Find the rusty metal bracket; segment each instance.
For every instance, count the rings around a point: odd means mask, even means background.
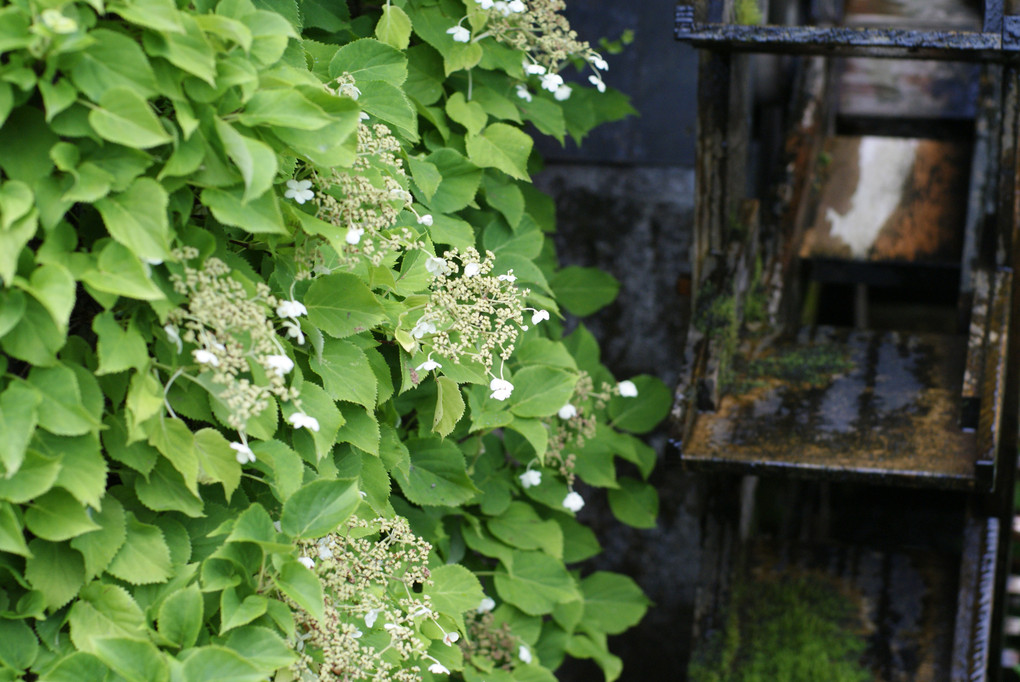
[[[772,52],[788,54],[815,54],[820,55],[988,62],[1015,61],[1020,51],[1020,16],[1008,15],[1002,17],[1001,31],[927,30],[833,26],[810,26],[744,25],[696,22],[693,5],[679,5],[676,9],[675,33],[677,40],[710,50],[742,52]]]

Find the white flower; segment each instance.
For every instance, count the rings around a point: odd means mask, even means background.
[[[525,85],[521,84],[516,86],[516,93],[519,98],[524,100],[528,102],[531,102],[533,98],[531,94]]]
[[[429,358],[424,362],[420,365],[416,367],[416,371],[423,371],[428,372],[442,367],[441,364]]]
[[[275,527],[276,532],[282,532],[282,527],[281,522],[277,520],[278,521],[273,521],[274,529]]]
[[[412,618],[431,615],[431,610],[427,607],[423,605],[419,605],[415,610],[409,614]]]
[[[41,18],[44,24],[55,33],[60,34],[67,34],[74,33],[79,26],[75,20],[65,16],[58,10],[53,8],[44,10],[41,14]]]
[[[527,7],[522,0],[511,0],[508,4],[508,8],[511,12],[518,13],[522,13],[527,11]]]
[[[406,190],[402,188],[398,187],[390,190],[390,196],[397,199],[407,202],[413,201],[413,196]]]
[[[609,66],[607,62],[599,55],[594,55],[590,60],[590,62],[596,69],[604,71],[608,70]]]
[[[425,214],[418,217],[417,222],[428,227],[432,226],[434,222],[432,214]]]
[[[470,42],[471,36],[470,31],[466,28],[460,25],[456,25],[447,30],[446,33],[450,34],[455,42],[467,43]]]
[[[354,100],[358,99],[361,93],[360,89],[356,87],[353,83],[344,83],[339,86],[339,95],[344,95]]]
[[[283,327],[287,330],[287,337],[295,339],[299,345],[304,345],[305,338],[299,324],[291,320],[288,320],[283,323]]]
[[[492,391],[490,398],[502,401],[510,397],[514,387],[512,383],[503,379],[495,378],[490,383],[490,390]]]
[[[568,100],[572,93],[572,88],[568,85],[564,84],[557,88],[554,94],[554,99],[558,101],[563,101]]]
[[[428,667],[429,672],[436,674],[450,674],[449,670],[439,662],[435,662]]]
[[[452,631],[444,634],[443,641],[447,646],[452,646],[459,638],[459,633],[455,631]]]
[[[329,559],[334,558],[332,552],[328,546],[320,544],[318,547],[317,552],[320,560],[325,561]]]
[[[559,418],[564,420],[568,420],[572,418],[577,415],[577,411],[576,407],[569,403],[568,403],[559,409],[558,414]]]
[[[178,353],[183,352],[183,344],[179,334],[179,331],[176,326],[168,323],[163,328],[168,340],[176,346]]]
[[[316,418],[307,415],[301,412],[295,412],[288,417],[287,420],[294,428],[307,428],[312,431],[318,432],[320,428],[319,423]]]
[[[311,558],[306,556],[298,557],[298,561],[303,565],[310,570],[314,568],[314,562]]]
[[[291,371],[294,367],[294,362],[287,355],[269,355],[264,358],[264,365],[275,372],[277,376],[282,377]]]
[[[435,333],[437,329],[434,323],[424,318],[417,322],[414,328],[412,329],[411,334],[415,339],[420,339],[426,334]]]
[[[541,77],[541,87],[547,91],[555,93],[564,83],[563,79],[560,75],[552,73],[547,73]]]
[[[540,64],[524,61],[522,65],[525,73],[532,75],[542,75],[546,73],[546,68]]]
[[[472,277],[477,275],[480,271],[481,267],[479,263],[471,262],[473,263],[467,263],[464,267],[464,277]]]
[[[362,122],[363,121],[369,120],[370,117],[368,113],[367,113],[363,111],[359,113],[359,118]]]
[[[527,646],[521,643],[518,654],[521,661],[527,664],[531,663],[533,659],[530,651]]]
[[[536,470],[527,470],[518,477],[521,483],[522,487],[526,489],[531,487],[541,485],[541,472]]]
[[[517,277],[514,275],[512,270],[509,270],[506,274],[500,275],[497,278],[498,280],[513,283],[516,281]]]
[[[575,513],[579,511],[584,507],[585,503],[581,495],[574,491],[572,491],[563,499],[562,506]]]
[[[445,259],[438,257],[429,257],[426,261],[425,267],[427,271],[434,275],[445,274],[448,269],[448,264]]]
[[[487,10],[493,8],[493,0],[476,0],[474,1],[482,7],[480,8]]]
[[[157,266],[163,264],[163,259],[157,258],[143,258],[145,263],[150,266]]]
[[[247,444],[239,442],[232,442],[229,444],[232,449],[236,451],[236,459],[239,464],[252,463],[256,461],[256,456]]]
[[[203,349],[197,349],[192,351],[193,359],[200,364],[207,364],[215,367],[219,366],[220,362],[216,355],[210,351]]]
[[[494,600],[488,597],[484,597],[479,604],[476,610],[476,612],[480,614],[490,612],[495,608],[495,604]]]
[[[539,324],[541,322],[545,320],[549,320],[550,316],[549,312],[545,310],[537,310],[532,316],[531,321],[533,325]]]
[[[595,85],[600,93],[604,93],[606,90],[606,85],[599,76],[595,75],[591,75],[588,80],[591,84]]]
[[[374,625],[381,610],[382,609],[375,609],[375,608],[368,611],[365,616],[365,622],[367,627],[372,628]]]
[[[285,198],[293,198],[297,203],[302,204],[314,197],[314,192],[310,189],[313,183],[309,180],[304,180],[298,181],[290,178],[286,183],[287,189],[285,192]]]
[[[357,639],[363,636],[362,630],[355,628],[354,632],[350,634],[352,638]]]
[[[635,384],[629,380],[618,382],[619,395],[622,397],[627,397],[629,398],[638,396],[638,390]]]
[[[364,232],[364,229],[359,226],[352,226],[348,228],[345,238],[345,241],[351,245],[355,245],[359,243]]]
[[[290,318],[294,319],[307,314],[307,309],[301,302],[294,300],[286,300],[279,303],[276,309],[277,315],[282,318]]]
[[[510,12],[509,8],[508,3],[502,0],[497,0],[493,3],[494,9],[495,9],[505,16],[507,16]]]

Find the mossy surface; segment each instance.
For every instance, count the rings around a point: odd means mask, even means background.
[[[788,348],[774,354],[754,360],[748,365],[747,376],[751,381],[768,378],[776,378],[785,382],[824,388],[832,381],[833,376],[851,371],[854,365],[846,348],[836,344],[820,344],[818,345]]]
[[[759,25],[763,23],[763,15],[757,0],[737,0],[734,5],[734,17],[735,23],[747,25]]]
[[[688,670],[689,682],[863,682],[873,679],[873,674],[858,662],[866,647],[865,640],[854,633],[854,604],[829,581],[821,577],[805,576],[776,581],[740,582],[734,588],[722,630],[715,632],[694,656]]]

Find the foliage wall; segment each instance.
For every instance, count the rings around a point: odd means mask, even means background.
[[[613,513],[636,527],[654,525],[656,494],[641,478],[617,476],[617,457],[647,478],[656,457],[635,435],[652,429],[667,410],[668,391],[650,376],[618,382],[600,362],[598,344],[582,326],[564,339],[560,311],[589,314],[615,297],[616,281],[593,269],[557,267],[552,202],[528,185],[536,163],[531,133],[581,140],[594,125],[630,113],[626,98],[605,86],[603,58],[569,31],[556,0],[400,0],[346,4],[336,0],[11,0],[0,12],[0,679],[82,680],[430,680],[550,680],[565,656],[594,658],[612,680],[621,669],[606,640],[640,620],[648,603],[631,579],[601,571],[586,576],[575,565],[600,551],[593,533],[575,518],[591,488],[607,488]]]

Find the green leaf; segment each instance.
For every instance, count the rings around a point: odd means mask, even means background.
[[[532,505],[525,502],[517,501],[511,503],[506,511],[498,517],[490,519],[487,524],[490,531],[496,538],[515,548],[529,550],[539,549],[552,556],[562,560],[563,552],[563,534],[558,524],[552,520],[543,520],[534,509]]]
[[[283,532],[294,537],[307,538],[317,538],[333,531],[351,515],[360,502],[357,486],[349,481],[335,480],[336,481],[318,480],[305,485],[287,499],[283,506],[280,521]]]
[[[145,34],[143,44],[147,52],[153,56],[162,57],[183,71],[201,79],[211,86],[215,87],[217,74],[215,52],[200,27],[195,17],[187,13],[179,13],[179,19],[183,31],[167,32],[151,32]]]
[[[310,359],[310,367],[323,379],[323,387],[332,399],[352,402],[360,404],[371,410],[375,409],[377,394],[377,381],[365,352],[357,346],[347,341],[326,339],[320,357],[314,356]]]
[[[25,578],[34,588],[43,594],[47,608],[52,612],[63,606],[75,596],[84,583],[85,578],[84,565],[81,555],[66,544],[49,542],[36,538],[29,543],[30,556],[25,563]]]
[[[30,554],[24,538],[24,530],[18,516],[15,512],[13,505],[5,502],[0,502],[0,551],[26,556]]]
[[[615,573],[598,571],[583,579],[580,583],[581,590],[584,596],[584,615],[583,620],[586,625],[609,634],[620,634],[639,623],[643,617],[650,603],[639,586],[629,577]]]
[[[227,588],[221,594],[220,612],[221,616],[220,635],[230,630],[247,624],[265,614],[267,609],[267,598],[254,594],[246,596],[243,601],[239,599],[235,588]]]
[[[383,42],[399,50],[404,50],[408,48],[412,26],[410,18],[400,7],[393,5],[386,5],[383,9],[382,14],[375,28],[375,36]]]
[[[597,268],[587,268],[571,266],[560,270],[551,278],[550,283],[558,303],[565,307],[570,313],[579,316],[587,316],[603,308],[614,300],[619,290],[619,283],[612,275]]]
[[[94,102],[100,102],[104,93],[116,88],[128,89],[145,99],[158,93],[154,74],[146,56],[135,40],[120,32],[100,28],[89,31],[89,37],[94,41],[82,50],[71,55],[70,77],[76,87]]]
[[[193,584],[186,588],[172,593],[161,603],[158,614],[157,626],[159,634],[181,649],[187,649],[195,644],[203,624],[203,599],[197,585]]]
[[[136,179],[126,191],[112,195],[95,203],[111,235],[141,260],[160,261],[169,258],[170,232],[168,218],[169,197],[162,184],[150,178],[142,177]]]
[[[556,604],[580,598],[575,582],[560,560],[541,552],[527,551],[512,551],[510,562],[506,562],[497,569],[494,579],[497,592],[503,599],[530,615],[543,615],[552,611]]]
[[[51,455],[61,455],[61,469],[55,484],[69,492],[82,504],[100,510],[106,489],[108,466],[102,454],[98,434],[92,433],[75,437],[60,437],[41,432],[37,436],[40,449]]]
[[[313,131],[318,130],[331,123],[335,120],[321,108],[309,100],[296,89],[273,88],[260,90],[253,95],[238,118],[240,123],[248,127],[263,126],[275,126]]]
[[[179,419],[163,418],[152,425],[149,435],[149,443],[157,449],[173,466],[182,476],[187,488],[198,498],[197,480],[199,464],[197,455],[194,448],[194,435],[185,422]]]
[[[573,394],[574,387],[578,379],[577,374],[554,367],[540,366],[525,367],[513,376],[515,388],[512,398],[511,411],[516,415],[522,417],[545,417],[553,415],[568,402]]]
[[[260,462],[268,462],[272,470],[273,489],[279,501],[285,501],[300,487],[303,479],[304,465],[299,455],[281,442],[274,440],[264,442],[252,443],[251,448]]]
[[[56,352],[64,345],[65,336],[57,327],[49,313],[32,296],[25,299],[25,309],[18,324],[1,339],[0,343],[7,354],[36,366],[48,366],[56,363]],[[0,253],[4,253],[1,246]]]
[[[465,412],[465,403],[461,394],[459,386],[456,382],[444,376],[438,376],[436,380],[437,386],[437,397],[432,430],[444,438],[450,434]]]
[[[407,78],[407,59],[399,49],[371,38],[365,38],[346,44],[338,50],[330,63],[329,71],[330,78],[336,78],[346,72],[353,76],[359,85],[369,81],[384,81],[395,86],[401,86]]]
[[[465,629],[462,617],[463,613],[476,610],[485,595],[478,578],[468,569],[463,566],[454,564],[446,564],[431,569],[430,584],[425,587],[424,593],[430,597],[434,609],[438,612],[453,615],[461,629]]]
[[[181,14],[172,0],[116,0],[108,6],[109,11],[118,14],[127,21],[157,31],[182,33],[184,29],[181,23]]]
[[[340,443],[349,443],[378,457],[381,434],[377,420],[372,409],[366,409],[359,406],[347,405],[343,411],[345,422],[336,435],[336,441]]]
[[[25,513],[25,526],[38,537],[55,542],[66,540],[90,531],[100,528],[90,517],[83,505],[65,490],[54,488],[34,501]]]
[[[114,557],[107,569],[110,574],[133,585],[159,583],[169,579],[172,575],[170,552],[161,530],[155,526],[142,523],[135,518],[133,514],[129,514],[127,521],[127,537],[124,544]]]
[[[329,455],[338,439],[337,433],[345,423],[345,417],[338,409],[335,402],[320,388],[312,382],[306,382],[301,388],[302,407],[308,415],[315,417],[319,424],[319,430],[314,432],[301,429],[294,434],[294,446],[302,453],[309,451],[301,445],[302,439],[311,436],[317,461]],[[284,407],[288,417],[298,411],[292,404]]]
[[[462,92],[455,92],[447,101],[445,108],[448,116],[465,127],[469,136],[479,135],[487,122],[488,116],[485,110],[481,105],[474,101],[468,102]]]
[[[281,591],[298,605],[319,621],[324,621],[324,602],[321,583],[315,574],[295,559],[290,559],[281,566],[279,574],[275,578],[276,585]]]
[[[264,233],[290,235],[284,224],[277,196],[274,192],[267,192],[256,198],[245,202],[246,190],[238,186],[225,189],[213,188],[205,188],[201,194],[201,202],[207,206],[219,222],[239,228],[251,233]]]
[[[459,448],[451,442],[437,439],[411,439],[406,442],[410,455],[410,468],[406,473],[398,469],[390,473],[399,484],[404,494],[412,503],[424,506],[455,506],[461,504],[474,497],[479,491],[467,475],[464,457]]]
[[[511,430],[516,432],[523,436],[534,451],[534,456],[542,460],[548,449],[549,434],[549,430],[541,420],[532,418],[526,419],[518,417],[514,417],[508,426]]]
[[[50,314],[61,333],[66,333],[69,318],[75,303],[76,281],[70,272],[62,265],[55,263],[41,265],[33,271],[27,286],[18,278],[17,284],[37,299]]]
[[[136,481],[135,492],[140,502],[147,508],[157,512],[176,511],[194,518],[203,516],[203,504],[199,495],[189,489],[182,475],[164,458],[160,458],[146,479]]]
[[[344,338],[372,328],[385,319],[383,308],[370,289],[355,274],[339,273],[316,279],[309,288],[304,300],[310,322],[335,338]]]
[[[23,316],[26,305],[25,295],[21,291],[13,289],[0,291],[0,337],[6,335],[10,330],[14,328]]]
[[[429,162],[410,155],[407,160],[411,173],[414,182],[421,191],[427,200],[431,200],[437,190],[442,178],[442,177],[435,165]]]
[[[426,160],[436,166],[442,178],[441,182],[434,196],[427,203],[433,211],[440,214],[457,212],[472,203],[479,187],[483,173],[480,168],[455,150],[450,148],[442,148],[428,156]]]
[[[51,488],[57,477],[61,468],[59,459],[54,457],[48,457],[30,448],[27,452],[24,460],[17,473],[9,477],[0,477],[0,498],[17,504],[22,504],[44,493]]]
[[[105,680],[112,672],[97,658],[91,654],[80,651],[76,651],[61,659],[54,667],[47,669],[44,675],[38,679],[42,682],[80,682],[84,680]]]
[[[139,149],[145,149],[171,142],[172,138],[163,127],[144,98],[135,91],[124,87],[115,87],[103,93],[99,101],[99,107],[91,110],[88,116],[89,123],[99,136],[108,141]]]
[[[122,372],[133,368],[143,372],[149,364],[149,353],[147,344],[133,321],[129,322],[126,329],[121,326],[111,312],[104,312],[93,319],[92,328],[97,336],[97,354],[100,362],[95,374],[102,375]]]
[[[594,660],[603,671],[606,682],[614,682],[619,676],[623,667],[621,659],[609,653],[605,634],[597,635],[590,632],[586,634],[576,634],[571,637],[566,648],[567,653],[576,658],[588,658]]]
[[[37,408],[42,401],[42,395],[22,382],[12,382],[0,395],[0,460],[8,477],[16,473],[24,461],[26,449],[38,422]]]
[[[85,283],[100,292],[137,299],[151,301],[165,299],[164,294],[152,281],[142,262],[125,246],[115,241],[108,241],[98,256],[98,269],[86,271],[81,277]]]
[[[148,637],[145,615],[126,589],[117,585],[93,582],[81,590],[80,599],[73,604],[69,616],[71,642],[79,649],[88,652],[94,651],[96,640],[105,637],[117,637],[144,640]]]
[[[260,141],[239,133],[233,126],[217,117],[215,121],[216,130],[227,154],[241,172],[245,187],[242,203],[246,203],[252,199],[261,195],[271,188],[277,171],[277,157],[272,148]]]
[[[220,682],[261,682],[266,679],[266,674],[250,662],[237,653],[227,648],[220,646],[204,646],[195,650],[186,660],[183,667],[182,680],[216,680]]]
[[[228,637],[226,645],[249,661],[265,670],[277,670],[288,667],[296,660],[298,655],[284,641],[279,635],[265,627],[249,626],[233,630]]]
[[[640,375],[631,379],[638,390],[638,396],[634,398],[615,396],[611,399],[609,406],[610,425],[620,429],[634,433],[647,433],[656,427],[668,413],[671,405],[671,392],[661,380],[647,375]]]
[[[373,80],[360,84],[361,94],[358,102],[366,112],[398,128],[414,141],[418,138],[417,122],[418,118],[415,109],[401,89],[385,81]]]
[[[242,473],[242,469],[236,458],[236,453],[220,432],[210,428],[204,428],[195,433],[194,442],[195,450],[200,468],[200,476],[204,475],[208,479],[222,484],[226,499],[230,498],[239,485]]]
[[[619,481],[620,487],[609,491],[608,497],[611,509],[615,517],[624,523],[636,528],[655,528],[659,505],[659,501],[657,493],[654,487],[631,478],[624,478]]]
[[[93,642],[93,653],[120,676],[129,682],[166,682],[169,678],[169,669],[165,658],[156,646],[150,642],[134,639],[110,637],[111,638],[96,638]]]
[[[514,126],[502,123],[495,123],[488,126],[480,135],[469,135],[466,140],[467,153],[471,162],[481,167],[494,167],[517,179],[528,181],[527,162],[532,150],[533,142],[531,137]]]
[[[33,210],[28,214],[16,220],[12,220],[10,227],[0,229],[0,277],[6,282],[13,281],[18,265],[18,259],[24,246],[29,242],[36,233],[38,224],[38,211]],[[4,210],[4,204],[0,203],[0,211]],[[6,218],[4,214],[0,213],[0,218]],[[14,183],[6,183],[5,188]],[[0,194],[0,202],[4,199]]]
[[[523,195],[516,183],[506,182],[504,178],[497,178],[495,173],[490,172],[486,173],[483,182],[486,200],[488,204],[503,214],[511,228],[515,228],[521,221],[524,215],[525,203]],[[486,240],[489,236],[487,228],[486,233]],[[532,257],[538,256],[535,252]]]
[[[29,626],[22,620],[11,620],[4,618],[0,620],[0,663],[15,670],[22,671],[27,669],[35,660],[39,651],[39,643],[35,634]]]
[[[70,545],[81,553],[84,560],[85,576],[90,579],[100,574],[106,568],[123,545],[127,538],[126,517],[122,504],[114,496],[105,496],[102,511],[93,514],[92,520],[99,525],[101,529],[79,535],[71,540]]]
[[[280,542],[272,520],[265,508],[260,504],[254,503],[238,517],[227,539],[228,542],[252,542],[258,544],[268,551],[290,551],[293,546],[289,543]]]

